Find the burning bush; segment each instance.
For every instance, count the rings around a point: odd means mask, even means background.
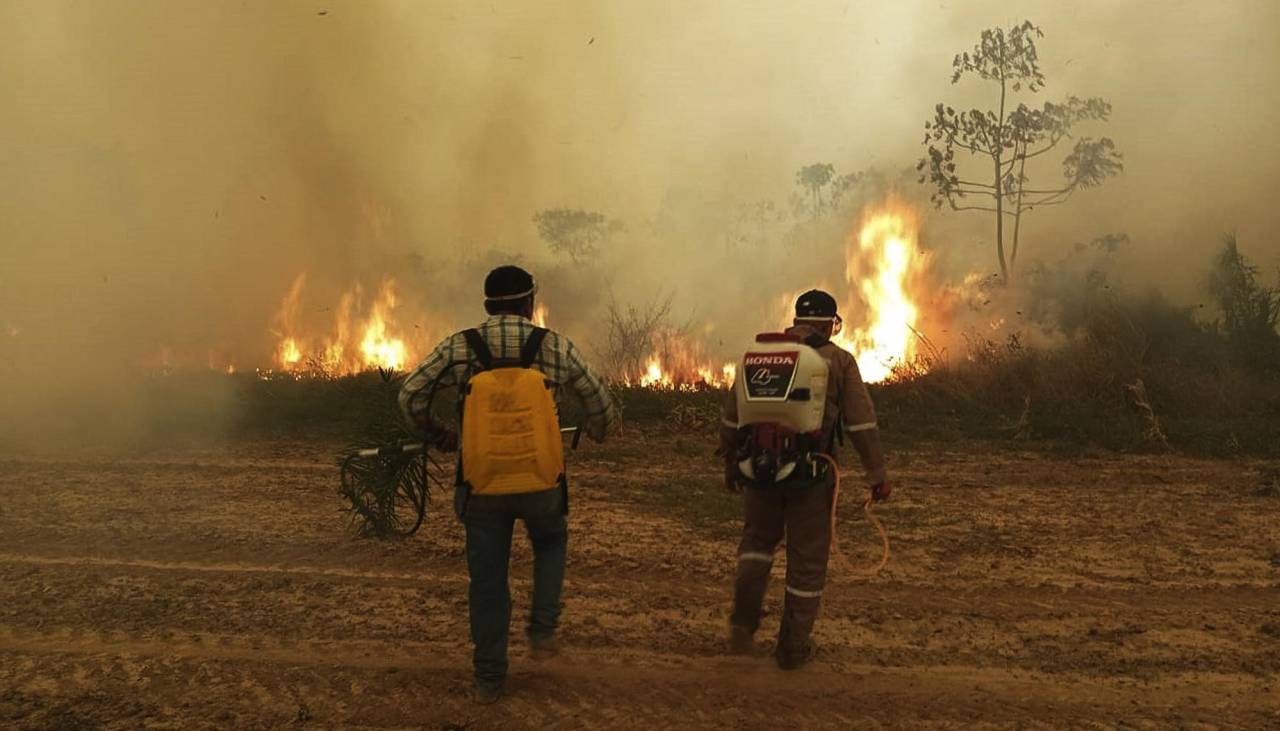
[[[661,390],[692,390],[729,387],[732,383],[736,368],[733,363],[718,363],[707,354],[701,344],[687,335],[687,328],[672,327],[669,318],[672,300],[668,298],[639,307],[631,305],[624,308],[613,302],[609,307],[607,317],[607,332],[604,352],[606,371],[614,382],[625,387],[637,387]]]
[[[670,327],[668,321],[671,304],[670,297],[663,300],[651,302],[643,306],[629,305],[624,307],[615,302],[609,304],[607,313],[606,336],[603,351],[607,372],[620,377],[624,382],[634,379],[637,383],[646,366],[646,360],[653,351],[660,333]]]

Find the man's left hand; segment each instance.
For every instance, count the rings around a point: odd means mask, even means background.
[[[728,492],[737,494],[742,492],[742,487],[739,481],[739,472],[736,464],[728,461],[725,466],[724,475],[724,487]]]

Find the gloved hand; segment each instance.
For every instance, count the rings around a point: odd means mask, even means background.
[[[889,499],[891,493],[891,489],[887,481],[884,481],[871,486],[871,498],[873,502],[881,502]]]
[[[731,456],[726,456],[724,463],[724,486],[727,491],[731,493],[742,493],[742,486],[739,482],[740,476],[738,466],[735,459]]]

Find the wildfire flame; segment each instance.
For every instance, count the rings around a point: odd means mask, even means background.
[[[718,363],[705,355],[700,345],[678,332],[668,332],[661,336],[659,347],[647,358],[644,371],[635,379],[625,379],[626,385],[637,385],[642,388],[665,390],[696,390],[702,388],[726,388],[732,385],[736,371],[736,363]]]
[[[306,273],[301,273],[293,281],[282,303],[276,318],[278,324],[286,334],[293,329],[298,318],[301,306],[301,296],[306,280]],[[296,338],[291,335],[285,334],[277,347],[277,363],[282,370],[291,370],[302,361],[302,350]]]
[[[850,232],[844,247],[844,286],[817,285],[841,295],[845,327],[832,341],[855,354],[864,380],[875,383],[889,378],[897,365],[912,362],[923,340],[919,331],[922,310],[928,310],[930,319],[939,314],[937,303],[930,298],[927,283],[929,257],[918,248],[918,223],[912,206],[891,197],[880,204],[866,208],[856,229]],[[328,324],[318,328],[313,307],[304,312],[307,275],[298,274],[283,297],[274,320],[274,369],[292,374],[348,375],[373,368],[402,369],[413,364],[418,354],[408,345],[396,321],[397,297],[395,279],[385,279],[371,298],[358,283],[343,293],[333,305]],[[682,390],[730,387],[736,376],[736,362],[724,362],[706,346],[715,323],[709,323],[700,337],[676,329],[659,333],[651,353],[615,377],[624,385],[655,389]],[[236,366],[210,352],[208,368],[234,373]],[[550,315],[547,306],[538,303],[532,318],[537,325],[545,328]],[[787,310],[782,322],[791,323],[796,294],[784,295],[779,303]],[[167,349],[156,359],[161,369],[169,369],[174,357]],[[963,289],[977,291],[982,280],[975,275],[964,282]],[[18,328],[7,322],[0,335],[18,336]],[[416,333],[413,341],[426,340]]]
[[[922,308],[921,302],[929,260],[918,247],[916,215],[910,206],[890,197],[883,204],[865,209],[858,229],[850,234],[845,248],[847,297],[839,310],[845,321],[843,329],[832,338],[832,342],[855,355],[864,381],[873,383],[886,380],[898,365],[911,362],[915,358],[920,340],[919,327]],[[794,304],[800,291],[779,298],[782,323],[789,325],[794,315]],[[825,283],[818,288],[829,289]]]
[[[879,382],[889,377],[895,365],[910,362],[916,355],[920,309],[917,299],[928,263],[927,256],[918,248],[916,216],[911,207],[890,197],[882,206],[865,210],[857,235],[851,235],[846,247],[846,278],[852,299],[843,310],[848,313],[861,313],[862,324],[840,333],[832,341],[855,354],[864,381]]]
[[[849,235],[845,248],[846,301],[841,310],[847,320],[844,328],[831,341],[854,354],[865,382],[880,382],[891,376],[896,366],[914,361],[921,338],[919,329],[929,258],[919,247],[917,217],[911,206],[891,197],[881,204],[865,209],[859,227]],[[684,390],[702,387],[728,387],[734,382],[736,363],[715,364],[697,343],[677,334],[669,334],[646,360],[643,372],[625,382],[647,388]],[[781,297],[785,325],[792,321],[797,293]]]
[[[306,281],[306,274],[300,274],[293,282],[276,316],[279,340],[276,350],[276,366],[284,372],[318,371],[331,375],[346,375],[374,368],[402,369],[411,361],[411,354],[404,340],[396,336],[393,315],[397,302],[394,279],[385,279],[363,316],[359,315],[363,301],[363,290],[358,284],[339,298],[331,334],[324,337],[308,337],[299,333],[302,296]]]
[[[404,368],[407,358],[407,350],[403,340],[388,336],[388,324],[390,311],[394,309],[396,302],[393,282],[389,280],[383,283],[378,299],[374,302],[369,319],[366,324],[360,347],[365,368],[374,367],[398,370]]]

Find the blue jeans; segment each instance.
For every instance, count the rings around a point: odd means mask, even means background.
[[[533,639],[549,639],[555,634],[561,609],[560,603],[565,569],[567,533],[563,490],[559,488],[533,493],[509,495],[467,495],[467,489],[457,488],[456,508],[465,527],[467,560],[470,578],[469,591],[469,608],[475,676],[478,684],[492,686],[501,684],[507,672],[507,644],[512,602],[508,580],[509,560],[515,519],[523,519],[534,553],[532,610],[526,632]]]

